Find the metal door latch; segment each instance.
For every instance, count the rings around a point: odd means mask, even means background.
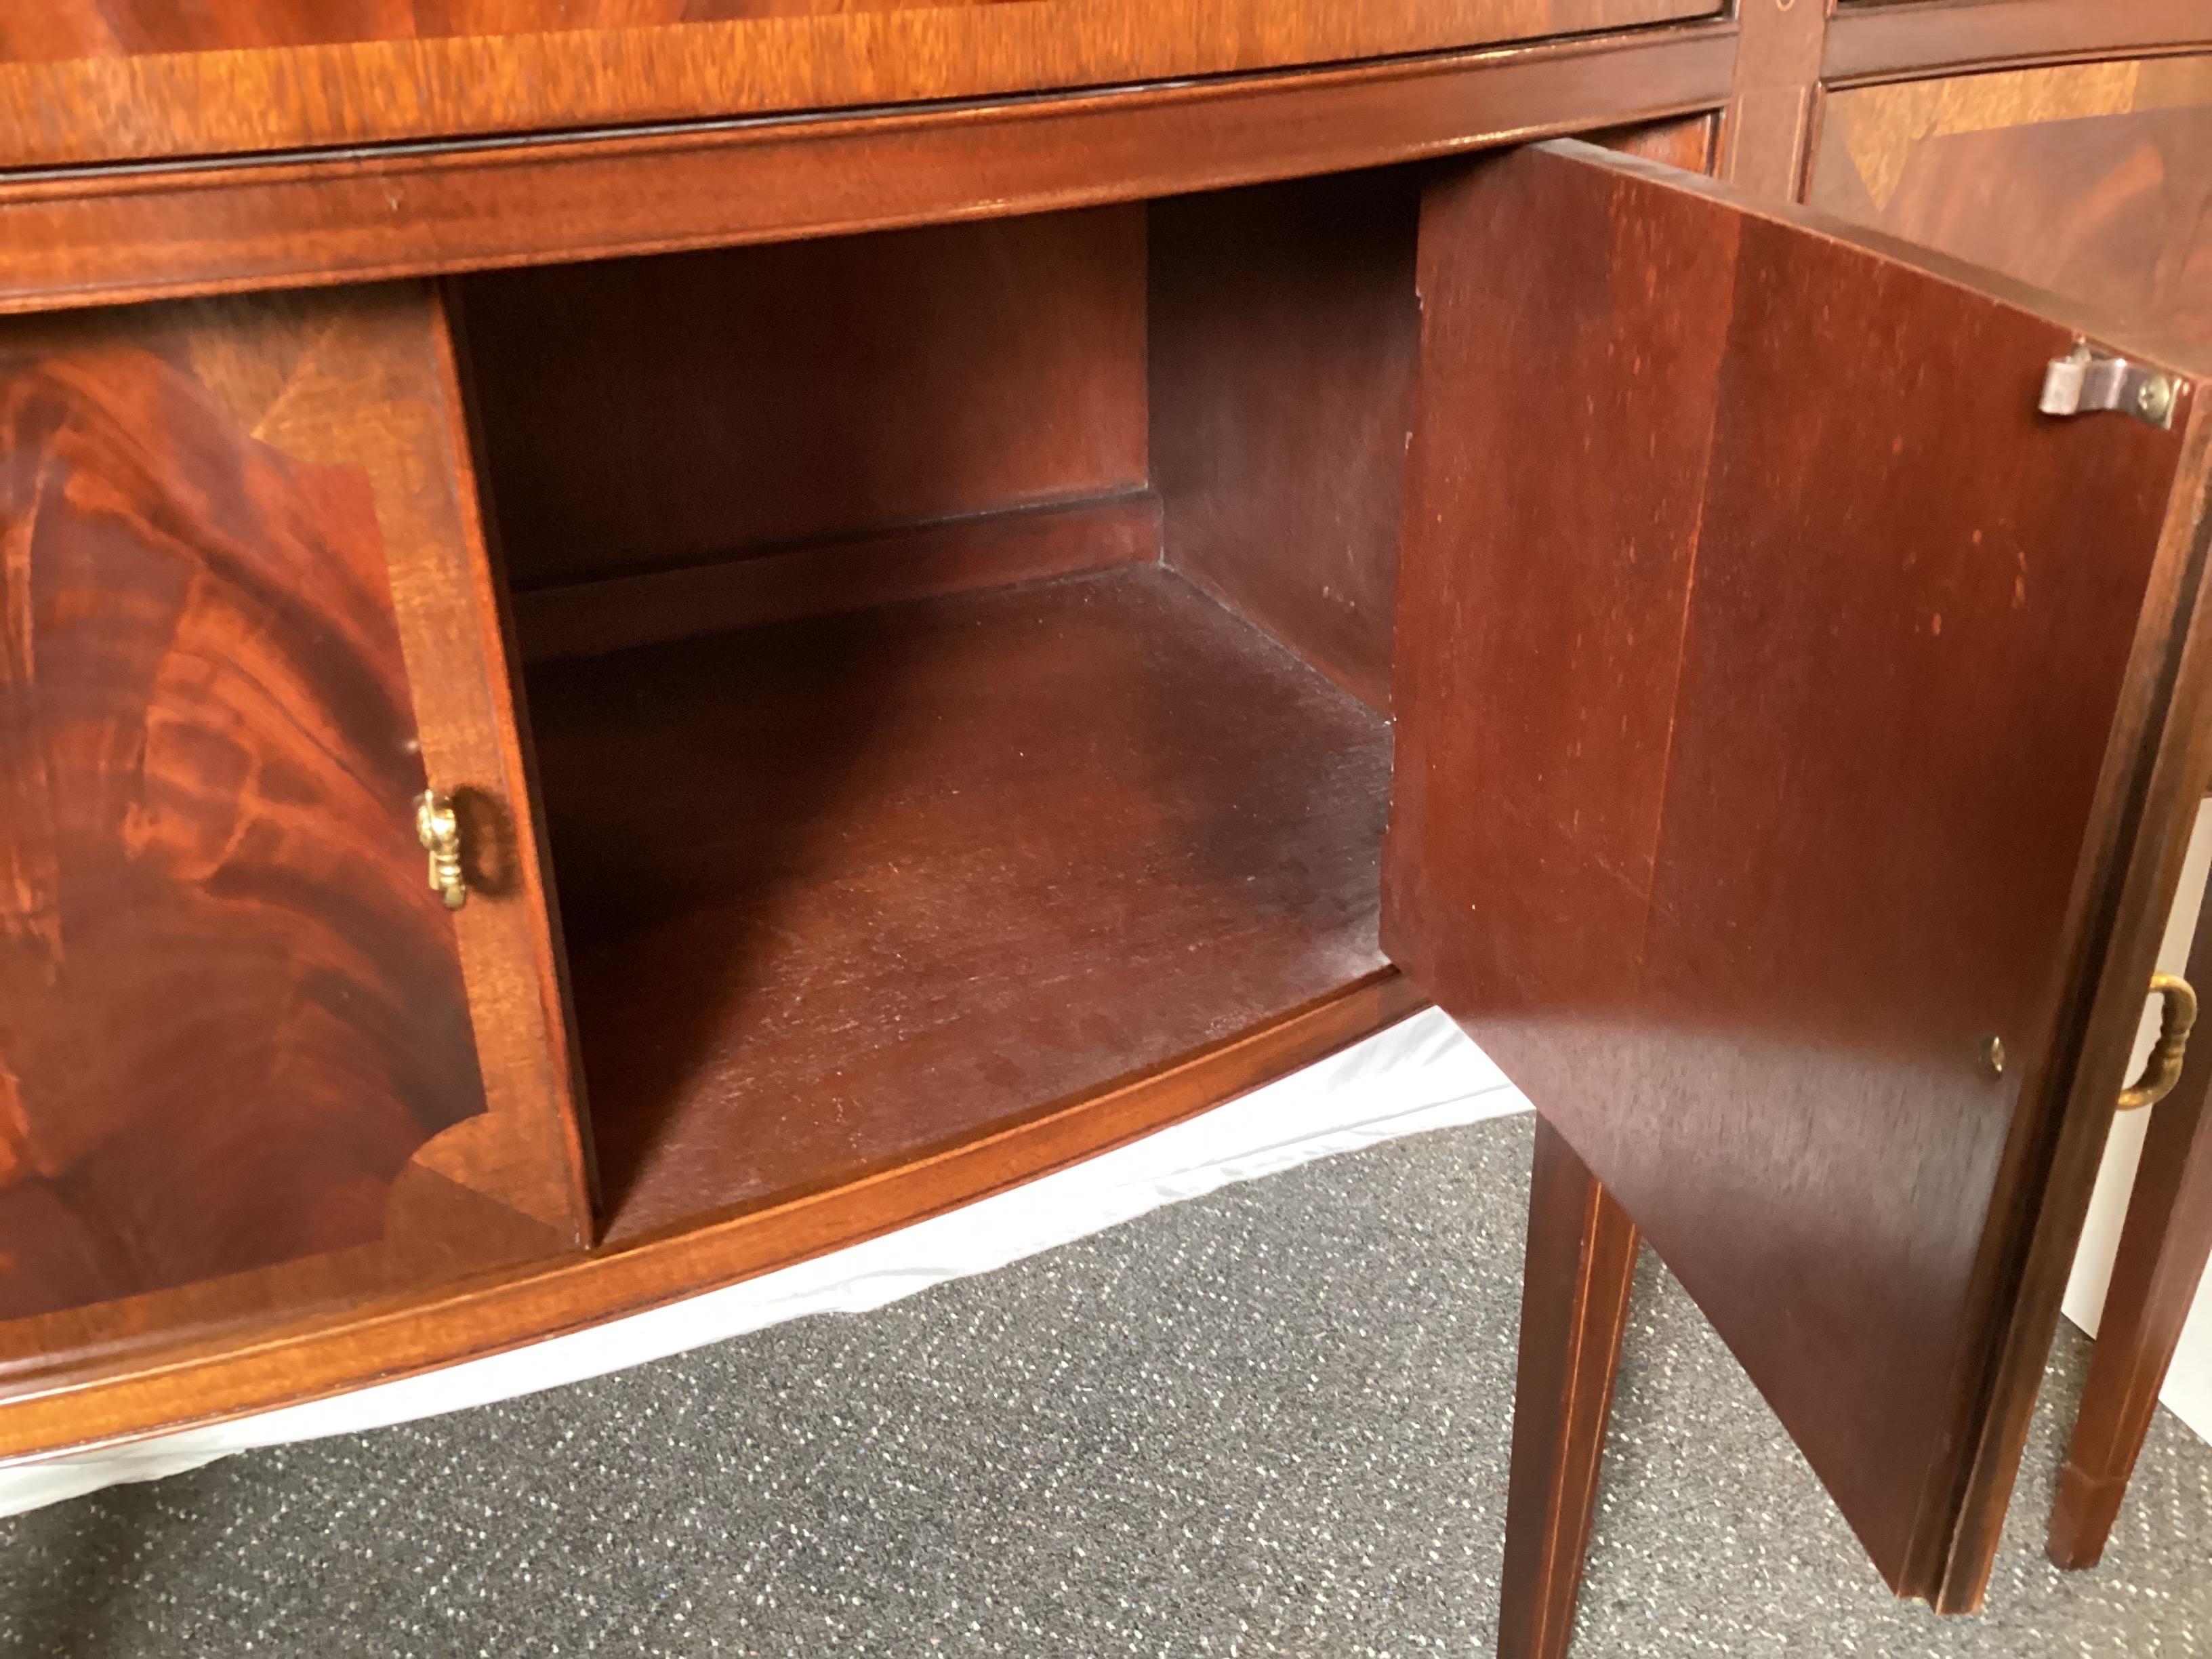
[[[2094,349],[2086,341],[2078,343],[2067,356],[2052,360],[2048,365],[2039,403],[2041,413],[2065,417],[2095,411],[2118,411],[2163,430],[2170,426],[2179,390],[2173,377],[2112,354]]]

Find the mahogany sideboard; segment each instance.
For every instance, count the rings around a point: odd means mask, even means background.
[[[1732,1346],[1896,1591],[1966,1612],[1982,1600],[2067,1271],[2212,752],[2208,523],[2212,20],[2197,0],[694,0],[172,7],[149,0],[52,0],[0,31],[0,1457],[30,1459],[331,1395],[655,1306],[899,1226],[1145,1134],[1437,1001],[1540,1109],[1500,1645],[1515,1658],[1566,1650],[1634,1250],[1647,1238]]]

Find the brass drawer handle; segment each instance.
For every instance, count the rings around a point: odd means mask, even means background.
[[[462,866],[459,823],[451,796],[435,789],[425,792],[416,802],[416,826],[419,842],[428,854],[428,887],[439,894],[447,908],[456,911],[466,903],[468,894]]]
[[[2159,972],[2151,980],[2150,991],[2162,998],[2164,1005],[2160,1032],[2141,1078],[2118,1096],[2118,1109],[2124,1111],[2150,1107],[2172,1090],[2181,1073],[2186,1046],[2197,1014],[2197,995],[2185,980],[2176,975]]]

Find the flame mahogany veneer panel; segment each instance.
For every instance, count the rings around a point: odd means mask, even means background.
[[[64,351],[0,343],[0,403],[8,434],[0,535],[6,556],[5,910],[0,916],[0,1000],[9,1011],[0,1068],[0,1317],[20,1317],[321,1253],[379,1238],[392,1181],[425,1141],[485,1108],[453,933],[400,827],[424,772],[367,475],[299,461],[251,436],[184,362],[164,358],[142,329]]]
[[[1153,567],[905,605],[531,668],[529,688],[613,1242],[690,1218],[851,1179],[1113,1084],[1340,991],[1383,966],[1376,945],[1376,870],[1391,750],[1387,724],[1170,573]]]
[[[176,7],[159,0],[35,0],[0,25],[0,167],[289,149],[471,134],[573,129],[1114,85],[1362,59],[1628,27],[1716,13],[1717,0],[601,0],[486,6],[392,0],[267,0],[253,5]]]
[[[1400,578],[1399,756],[1384,895],[1385,949],[1492,1054],[1613,1193],[1744,1362],[1893,1585],[1934,1590],[2013,1299],[2023,1235],[2087,1190],[2040,1191],[2079,1046],[2086,930],[2101,926],[2108,754],[2154,572],[2170,605],[2204,456],[2186,401],[2171,433],[2120,418],[2052,422],[2034,412],[2045,362],[2071,347],[2072,331],[1948,275],[1576,146],[1559,144],[1473,167],[1431,191],[1423,226],[1424,363]],[[1991,1033],[2009,1054],[2001,1078],[1982,1059]]]
[[[2197,56],[2038,69],[1847,89],[1828,94],[1808,200],[1817,207],[2094,305],[2138,325],[2212,345],[2212,57]]]
[[[65,1368],[73,1356],[421,1280],[451,1265],[541,1254],[576,1236],[576,1177],[562,1149],[537,960],[514,958],[539,931],[517,854],[483,848],[484,896],[457,919],[429,892],[410,820],[429,752],[441,778],[512,799],[485,702],[485,638],[465,626],[475,599],[447,368],[429,295],[410,288],[291,300],[203,302],[10,325],[0,333],[0,1352]]]

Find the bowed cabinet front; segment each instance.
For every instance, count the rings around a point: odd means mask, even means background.
[[[167,1346],[371,1300],[481,1267],[574,1249],[584,1218],[580,1152],[568,1124],[558,1009],[489,576],[478,538],[444,321],[429,289],[407,287],[178,303],[0,324],[0,1357],[15,1389],[33,1389],[55,1367],[96,1373],[154,1337]],[[429,787],[453,793],[473,828],[474,893],[454,912],[432,890],[413,815]]]
[[[1979,1598],[2080,1214],[2198,787],[2206,450],[2201,360],[2131,342],[1984,270],[1574,143],[1431,166],[901,234],[464,278],[472,442],[440,295],[413,288],[231,301],[7,325],[8,820],[5,1234],[19,1389],[7,1449],[45,1451],[430,1367],[670,1301],[935,1213],[1186,1116],[1434,999],[1479,1039],[1651,1241],[1763,1389],[1894,1588],[1957,1608]],[[921,527],[829,521],[915,457],[972,478],[1073,434],[1079,460],[943,507]],[[532,806],[539,771],[576,949],[575,1005],[610,1174],[592,1247],[553,896]],[[2160,404],[2061,418],[2038,407],[2051,366],[2089,348],[2128,353]],[[426,787],[456,802],[469,900],[449,912],[429,890],[410,818]],[[539,742],[529,754],[506,663],[511,577]],[[505,513],[507,575],[485,556],[471,478],[480,456]],[[257,1352],[223,1334],[253,1315],[292,1320]],[[161,1379],[128,1376],[131,1340],[161,1336]]]

